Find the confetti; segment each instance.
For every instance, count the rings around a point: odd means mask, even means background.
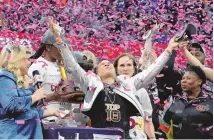
[[[41,123],[41,120],[40,119],[36,119],[37,122]]]
[[[131,91],[131,89],[129,88],[124,87],[124,90],[127,91]]]
[[[87,49],[91,51],[100,59],[104,59],[114,60],[120,53],[128,52],[136,56],[140,56],[140,49],[144,44],[142,37],[145,31],[150,29],[155,23],[164,23],[164,25],[154,37],[155,47],[156,51],[159,54],[165,49],[170,38],[180,32],[186,23],[194,23],[198,28],[198,34],[193,37],[193,41],[202,44],[206,51],[206,64],[211,67],[213,66],[212,55],[213,38],[212,35],[213,31],[212,27],[213,23],[212,18],[212,2],[204,1],[191,1],[185,0],[181,3],[172,1],[164,2],[162,0],[150,1],[131,1],[127,3],[123,1],[115,1],[105,0],[101,1],[89,0],[82,1],[64,0],[63,1],[57,0],[51,3],[48,1],[34,1],[26,0],[25,2],[18,0],[17,1],[3,2],[0,8],[0,39],[3,39],[0,44],[0,51],[5,45],[5,43],[11,40],[16,44],[20,43],[22,39],[27,40],[34,51],[40,46],[41,36],[48,29],[47,20],[47,16],[53,16],[55,20],[65,29],[65,34],[68,41],[74,49],[81,51]],[[186,67],[186,62],[182,54],[178,50],[178,54],[175,61],[176,65],[175,68],[182,69]]]
[[[16,120],[15,122],[18,124],[25,124],[25,120]]]
[[[164,74],[160,74],[155,76],[157,77],[155,78],[159,78],[164,77]]]

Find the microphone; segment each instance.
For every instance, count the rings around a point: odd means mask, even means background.
[[[44,81],[38,70],[34,70],[33,72],[33,76],[34,86],[37,88],[35,89],[40,89],[42,86],[41,85],[43,82]],[[37,106],[42,102],[43,105],[45,105],[45,98],[44,98],[42,99],[41,100],[41,101],[36,102]]]

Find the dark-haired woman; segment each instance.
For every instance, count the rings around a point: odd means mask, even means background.
[[[170,121],[172,120],[173,127],[173,131],[172,136],[175,139],[208,139],[213,138],[213,101],[212,97],[208,95],[203,93],[201,89],[202,84],[206,81],[206,76],[202,69],[199,67],[195,66],[191,66],[185,73],[181,81],[181,86],[183,91],[183,95],[176,99],[174,102],[167,111],[160,125],[159,129],[162,134],[161,138],[166,137],[166,134],[168,134],[170,126]]]

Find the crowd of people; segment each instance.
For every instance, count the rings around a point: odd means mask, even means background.
[[[49,28],[42,37],[39,48],[34,55],[28,46],[17,46],[13,44],[8,45],[1,50],[0,61],[0,65],[1,69],[0,74],[0,127],[0,138],[5,139],[42,139],[46,129],[56,126],[65,127],[76,127],[89,126],[95,128],[119,128],[123,130],[126,139],[156,139],[160,138],[177,139],[208,139],[213,138],[213,93],[212,88],[209,83],[213,81],[213,69],[204,66],[205,56],[204,50],[199,43],[191,43],[189,41],[176,41],[176,36],[172,37],[168,43],[167,47],[158,57],[154,49],[142,49],[142,55],[138,61],[131,53],[120,54],[114,61],[106,60],[99,61],[94,54],[89,51],[81,52],[74,52],[65,37],[63,28],[54,23],[53,17],[49,17],[48,22]],[[184,73],[174,70],[175,50],[177,48],[184,54],[188,61],[187,69]],[[153,39],[160,26],[154,25],[151,30],[151,33],[145,38],[146,42],[144,48],[152,48]],[[40,76],[41,85],[36,89],[34,85],[38,81],[35,76],[35,70]],[[31,64],[29,59],[37,59]],[[44,103],[38,105],[40,100]]]

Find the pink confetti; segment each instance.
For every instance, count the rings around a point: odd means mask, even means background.
[[[164,77],[164,74],[160,74],[155,76],[158,78]]]
[[[41,120],[40,119],[36,119],[37,122],[41,123]]]
[[[15,122],[18,124],[25,124],[25,120],[16,120]]]
[[[90,85],[89,90],[93,92],[95,89],[95,87],[91,86]]]
[[[43,68],[49,65],[45,62],[43,61],[36,61],[36,62],[44,64],[42,65],[42,69]]]
[[[127,91],[131,91],[131,89],[129,88],[124,87],[124,90]]]
[[[80,105],[80,110],[84,109],[83,108],[83,104]]]
[[[14,86],[10,88],[12,89],[10,90],[17,89],[17,88],[18,87]]]
[[[157,98],[153,100],[155,104],[157,104],[161,101],[159,100],[161,99]]]
[[[45,102],[44,103],[45,106],[49,104],[48,103],[47,101]]]
[[[157,44],[155,48],[159,55],[167,46],[169,39],[180,31],[186,22],[193,22],[198,28],[199,35],[204,37],[194,37],[192,41],[208,45],[206,53],[206,57],[210,59],[206,63],[211,67],[213,66],[212,53],[212,40],[213,42],[212,33],[213,32],[212,25],[212,2],[207,0],[205,8],[201,5],[205,3],[205,1],[199,1],[196,5],[195,1],[191,1],[179,3],[172,1],[165,2],[160,0],[155,2],[136,1],[132,1],[126,6],[118,1],[114,1],[106,0],[102,1],[96,0],[73,1],[63,0],[64,1],[56,0],[51,4],[49,1],[32,1],[26,0],[25,2],[13,1],[6,3],[1,3],[0,10],[3,13],[0,16],[0,23],[1,27],[0,38],[13,40],[17,38],[20,39],[26,39],[32,43],[31,46],[35,51],[39,48],[41,41],[40,37],[43,35],[47,28],[47,23],[46,19],[47,15],[52,15],[56,21],[63,25],[66,32],[66,36],[74,50],[78,50],[81,51],[87,49],[91,51],[99,58],[104,58],[113,60],[120,54],[127,51],[135,56],[140,56],[140,48],[139,46],[143,44],[140,37],[144,30],[152,27],[152,22],[148,21],[151,19],[156,22],[161,23],[165,23],[167,27],[155,35],[155,41]],[[182,55],[178,54],[179,59],[174,62],[182,67],[185,67],[185,62],[181,61],[186,59]],[[4,47],[4,43],[0,43],[0,50]],[[89,45],[85,45],[84,41],[92,43]],[[96,43],[108,41],[106,44]],[[90,31],[95,32],[89,36]],[[139,12],[138,18],[137,16],[137,12]],[[116,28],[116,24],[120,25]],[[21,40],[17,40],[17,44]],[[128,45],[132,43],[136,45]]]

